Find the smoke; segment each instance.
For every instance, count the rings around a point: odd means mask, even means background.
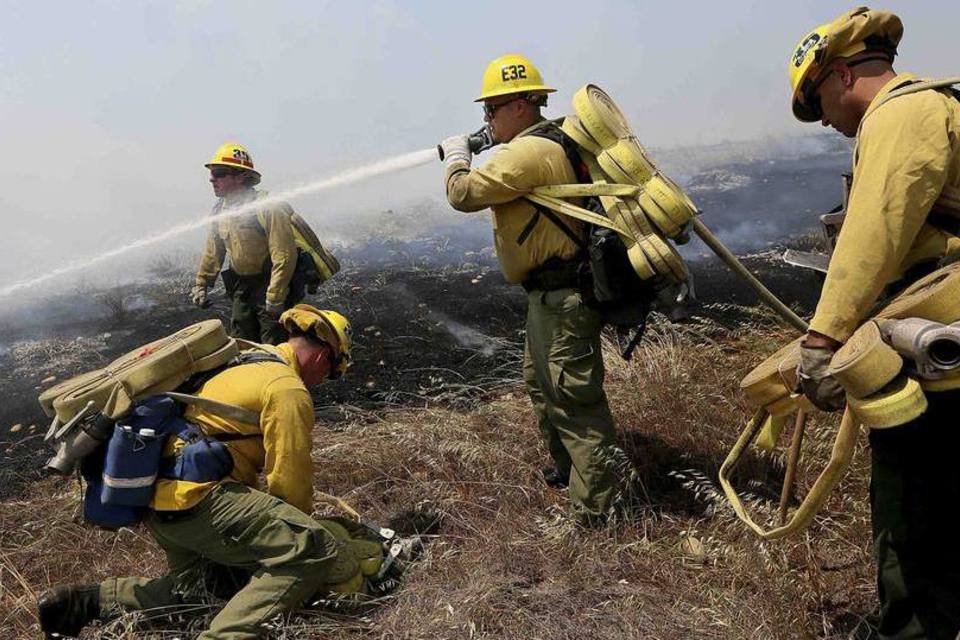
[[[164,241],[184,233],[204,226],[217,219],[245,215],[261,210],[264,206],[361,181],[375,176],[392,173],[422,165],[436,160],[436,150],[431,148],[390,158],[342,172],[331,177],[280,192],[219,214],[182,223],[169,229],[115,248],[94,256],[78,260],[51,270],[39,276],[12,284],[0,289],[0,298],[28,289],[63,276]]]

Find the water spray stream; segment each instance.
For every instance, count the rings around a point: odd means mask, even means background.
[[[437,151],[432,148],[396,156],[360,167],[354,168],[308,184],[278,192],[216,215],[182,223],[158,234],[137,240],[127,245],[110,250],[92,257],[76,261],[36,277],[0,288],[0,298],[54,279],[144,247],[152,245],[208,224],[217,219],[248,214],[259,210],[267,205],[357,182],[373,177],[413,168],[436,161]]]

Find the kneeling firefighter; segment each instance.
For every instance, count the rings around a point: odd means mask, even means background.
[[[802,122],[822,121],[856,142],[847,210],[810,328],[801,346],[799,375],[804,394],[821,409],[836,410],[844,405],[844,390],[829,369],[835,353],[851,338],[885,294],[905,286],[960,255],[960,93],[950,86],[960,79],[922,83],[912,74],[895,72],[892,65],[904,29],[897,15],[861,7],[811,31],[800,41],[789,62],[793,113]],[[960,443],[956,414],[960,409],[960,390],[926,390],[928,406],[919,417],[895,427],[869,430],[872,459],[871,504],[881,617],[879,631],[883,638],[955,638],[960,628],[960,556],[955,549],[953,511],[960,498],[960,466],[955,462]],[[956,299],[939,301],[943,305],[960,304]]]
[[[209,307],[208,290],[215,283],[225,259],[229,254],[229,266],[222,273],[226,292],[232,300],[231,335],[254,342],[280,344],[287,336],[278,322],[280,314],[303,299],[306,291],[315,292],[318,285],[333,275],[339,268],[337,261],[321,245],[316,236],[303,219],[285,202],[276,202],[251,210],[252,203],[266,196],[266,192],[255,189],[262,175],[255,169],[252,157],[243,145],[228,142],[220,146],[206,165],[217,201],[211,215],[228,214],[231,209],[242,209],[244,213],[222,216],[212,222],[192,292],[193,302],[202,308]]]
[[[110,578],[98,584],[57,587],[39,597],[38,616],[46,637],[77,635],[90,621],[112,617],[125,610],[185,611],[208,600],[210,593],[231,598],[199,637],[205,639],[261,637],[266,622],[301,605],[305,599],[342,582],[353,582],[365,558],[343,540],[354,537],[344,524],[310,518],[313,504],[311,434],[315,416],[308,388],[344,373],[350,361],[351,342],[349,321],[340,314],[300,304],[284,313],[279,321],[289,332],[288,341],[275,347],[264,345],[260,356],[220,370],[198,383],[194,399],[177,419],[190,427],[171,435],[162,449],[158,476],[148,477],[153,496],[144,521],[167,557],[169,572],[160,578]],[[155,396],[135,407],[135,414],[147,419],[171,398]],[[104,482],[115,492],[142,490],[141,482],[114,482],[104,473]],[[216,407],[235,407],[260,419],[233,420]],[[138,440],[148,441],[145,428],[133,427]],[[265,492],[256,489],[261,470],[266,480]],[[162,422],[150,422],[151,436]],[[113,454],[107,449],[107,470]]]
[[[520,55],[506,55],[491,62],[484,73],[482,94],[475,100],[482,103],[487,127],[474,136],[460,135],[443,140],[440,153],[446,161],[446,191],[450,205],[462,212],[492,209],[495,248],[506,281],[522,285],[528,294],[523,378],[554,466],[543,471],[545,481],[552,486],[568,486],[576,518],[586,523],[603,521],[616,493],[616,478],[609,461],[616,446],[615,428],[603,387],[604,370],[600,337],[602,318],[581,292],[588,230],[578,220],[535,206],[523,197],[539,186],[590,181],[577,173],[583,166],[574,144],[556,123],[540,115],[553,88],[546,86],[536,66]],[[471,169],[472,154],[499,143],[504,143],[484,166]]]

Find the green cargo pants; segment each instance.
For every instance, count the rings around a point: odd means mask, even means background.
[[[609,455],[616,443],[615,428],[603,387],[604,372],[600,340],[602,322],[598,313],[586,306],[576,289],[567,288],[550,291],[532,290],[528,295],[524,365],[524,380],[548,450],[559,471],[570,475],[569,494],[576,511],[588,516],[603,516],[616,492],[615,474],[609,463]]]
[[[170,571],[160,578],[112,578],[100,583],[101,617],[108,618],[123,609],[150,610],[158,616],[192,609],[211,600],[211,586],[208,581],[216,566],[236,569],[251,576],[213,619],[208,630],[199,636],[199,640],[234,640],[264,637],[263,625],[279,614],[295,609],[327,582],[327,575],[337,556],[337,541],[321,525],[299,510],[277,498],[237,483],[225,483],[214,489],[186,517],[165,522],[160,514],[151,514],[146,523],[166,555]]]
[[[960,631],[960,555],[958,551],[955,518],[960,499],[960,427],[957,416],[960,405],[960,390],[928,394],[929,408],[922,416],[910,423],[895,428],[870,431],[872,455],[871,502],[875,557],[878,569],[878,592],[881,606],[880,637],[901,640],[910,639],[953,640]]]
[[[271,276],[268,262],[265,273],[251,276],[238,276],[229,269],[225,270],[222,275],[227,294],[232,298],[232,314],[230,324],[231,336],[255,342],[277,345],[287,340],[287,333],[277,321],[277,316],[271,314],[266,311],[266,295]],[[298,257],[297,267],[289,284],[289,292],[282,308],[288,309],[302,301],[305,296],[306,283],[306,254],[300,253]]]

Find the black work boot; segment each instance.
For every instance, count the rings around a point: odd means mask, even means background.
[[[564,488],[568,486],[569,482],[569,472],[564,473],[554,467],[547,467],[542,469],[543,479],[548,486],[555,488]]]
[[[40,626],[46,638],[67,637],[76,637],[86,625],[100,617],[100,598],[99,585],[69,585],[57,587],[42,594],[37,603]]]

